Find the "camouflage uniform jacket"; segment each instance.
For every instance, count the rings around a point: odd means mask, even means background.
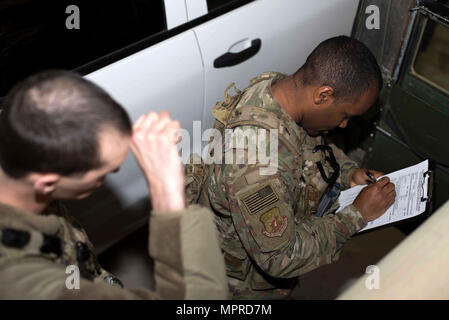
[[[150,220],[149,254],[154,259],[156,287],[155,292],[148,289],[123,289],[120,281],[100,267],[92,245],[89,241],[85,232],[74,219],[67,215],[63,207],[58,204],[48,209],[44,213],[39,215],[2,204],[0,205],[0,299],[225,299],[228,295],[225,271],[210,212],[203,208],[191,206],[183,212],[169,213],[152,213]],[[79,289],[68,289],[66,282],[75,285],[67,278],[73,274],[73,269],[67,269],[69,265],[77,266],[80,274]]]
[[[245,90],[232,98],[225,91],[226,101],[217,103],[213,113],[216,119],[214,127],[220,129],[225,137],[224,129],[230,129],[233,134],[238,129],[252,129],[259,134],[264,129],[275,128],[279,131],[277,169],[271,174],[261,174],[260,169],[268,167],[257,157],[249,152],[252,141],[242,148],[235,144],[237,139],[229,139],[224,142],[222,164],[209,164],[208,169],[199,203],[212,208],[215,213],[215,219],[225,260],[230,287],[235,298],[282,298],[288,296],[294,284],[291,280],[320,266],[331,263],[338,259],[340,250],[346,241],[367,224],[354,205],[348,206],[337,214],[329,213],[336,210],[336,205],[323,217],[317,217],[313,214],[327,185],[321,177],[316,165],[317,160],[325,164],[323,152],[311,153],[315,145],[323,144],[323,137],[310,137],[283,109],[274,99],[271,92],[271,84],[285,76],[278,73],[269,72],[256,77]],[[344,189],[349,187],[348,177],[351,170],[358,166],[340,150],[331,145],[341,169],[339,181]],[[230,151],[236,161],[243,160],[245,164],[227,164],[225,158]],[[268,138],[265,151],[269,152],[271,142]]]

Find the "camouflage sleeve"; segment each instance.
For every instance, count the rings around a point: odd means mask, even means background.
[[[353,234],[364,227],[366,223],[361,215],[353,205],[348,206],[337,214],[328,215],[322,218],[314,217],[295,218],[295,210],[301,190],[293,172],[297,168],[296,160],[291,156],[284,156],[280,150],[278,168],[276,174],[267,176],[260,175],[259,169],[265,167],[259,164],[250,165],[224,164],[221,176],[227,194],[234,224],[240,239],[248,253],[261,269],[272,277],[285,278],[295,277],[310,271],[322,265],[330,263],[338,259],[340,249]]]
[[[335,145],[331,144],[328,146],[332,147],[334,155],[335,155],[336,159],[340,165],[340,177],[341,189],[344,190],[349,188],[349,175],[352,170],[358,167],[357,163],[349,158],[344,152]]]
[[[67,289],[66,282],[69,276],[63,266],[55,263],[43,257],[25,258],[3,266],[0,270],[0,298],[5,299],[154,299],[224,299],[228,297],[227,283],[224,264],[212,219],[212,215],[209,210],[197,206],[188,208],[181,212],[171,213],[153,213],[150,222],[149,252],[155,261],[156,292],[146,289],[121,289],[102,282],[96,283],[80,278],[79,288]]]

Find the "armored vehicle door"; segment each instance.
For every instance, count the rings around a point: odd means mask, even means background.
[[[437,208],[449,199],[449,24],[449,12],[448,1],[368,1],[379,8],[380,22],[380,29],[368,29],[364,19],[368,16],[363,10],[368,6],[367,1],[361,1],[358,18],[353,31],[353,35],[368,45],[375,54],[383,72],[384,86],[376,108],[346,132],[347,136],[354,136],[354,130],[364,131],[363,147],[366,152],[364,166],[386,172],[391,172],[417,163],[428,158],[435,173],[433,200],[433,209]]]

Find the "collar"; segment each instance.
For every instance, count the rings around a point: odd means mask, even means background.
[[[53,235],[57,233],[61,226],[60,220],[61,218],[57,216],[52,214],[48,215],[42,214],[38,214],[25,210],[0,203],[0,229],[9,228],[21,230],[26,231],[38,231],[45,234]]]
[[[267,85],[266,90],[272,101],[271,108],[266,108],[271,111],[272,111],[276,114],[287,124],[288,128],[291,128],[302,143],[306,139],[307,133],[302,127],[297,124],[294,120],[281,106],[276,100],[273,95],[271,88],[277,81],[286,77],[287,76],[278,72],[276,75],[267,81],[270,81],[269,85]]]

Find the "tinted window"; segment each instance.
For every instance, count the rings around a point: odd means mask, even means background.
[[[0,96],[4,95],[17,81],[37,71],[50,68],[73,69],[99,58],[140,40],[160,32],[166,29],[163,0],[120,0],[116,1],[98,0],[81,0],[77,1],[53,0],[13,0],[0,2]],[[66,13],[66,8],[70,5],[76,5],[79,9],[79,29],[67,29],[66,22],[73,12]]]
[[[224,5],[228,3],[233,2],[233,0],[207,0],[208,11],[211,11]]]
[[[428,20],[421,41],[414,64],[414,69],[416,73],[424,78],[429,82],[443,90],[449,93],[449,28],[431,20]]]

